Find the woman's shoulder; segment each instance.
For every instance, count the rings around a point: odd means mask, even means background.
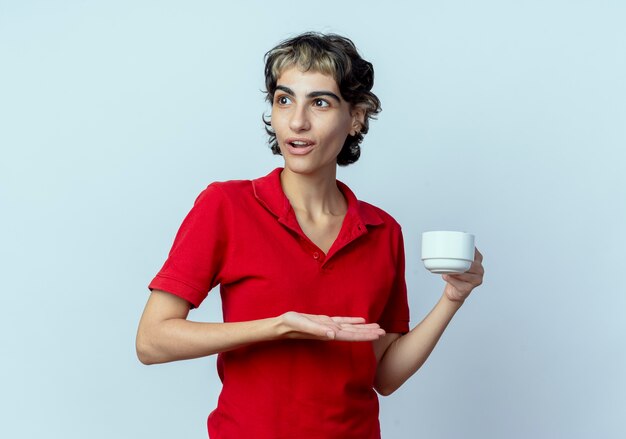
[[[211,204],[228,202],[230,200],[241,200],[246,198],[246,195],[253,196],[252,184],[252,180],[227,180],[225,181],[216,181],[212,182],[204,189],[200,192],[195,201],[195,205],[202,204]]]
[[[241,192],[252,191],[252,180],[240,179],[242,180],[237,180],[215,181],[209,184],[205,190],[214,190],[221,191],[226,193],[237,192]]]
[[[385,224],[394,228],[401,228],[400,224],[397,221],[392,215],[385,210],[379,207],[368,202],[362,200],[358,200],[359,209],[361,213],[364,213],[370,217],[379,218],[381,222]]]
[[[242,193],[248,192],[252,193],[252,185],[253,180],[247,179],[233,179],[231,180],[221,180],[210,182],[203,192],[207,191],[210,192],[219,192],[228,194],[233,193]]]
[[[254,196],[255,192],[255,188],[264,187],[269,187],[273,189],[280,188],[280,172],[283,168],[274,168],[269,174],[253,179],[237,179],[222,181],[215,181],[208,185],[205,191],[214,192],[220,192],[233,195],[246,195]]]

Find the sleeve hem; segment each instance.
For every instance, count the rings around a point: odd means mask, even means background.
[[[200,291],[176,279],[171,278],[158,274],[151,282],[148,287],[151,290],[158,289],[175,295],[184,299],[190,303],[193,308],[198,308],[206,296]]]
[[[382,329],[384,329],[386,333],[396,333],[405,334],[409,332],[409,320],[397,320],[395,321],[381,322],[379,323]]]

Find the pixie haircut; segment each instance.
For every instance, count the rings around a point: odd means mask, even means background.
[[[333,77],[338,85],[342,98],[353,107],[359,106],[365,110],[364,122],[355,136],[349,134],[337,158],[337,164],[343,166],[356,162],[360,156],[360,144],[369,128],[369,121],[382,110],[378,97],[371,91],[374,81],[373,65],[360,56],[354,44],[350,39],[334,34],[325,34],[314,32],[308,32],[282,42],[265,54],[265,68],[266,98],[269,103],[273,103],[278,78],[283,71],[295,66],[304,71],[318,72]],[[275,132],[271,129],[271,117],[264,116],[265,129],[269,137],[268,142],[273,154],[281,155]]]

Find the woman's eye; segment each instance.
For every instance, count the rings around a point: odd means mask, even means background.
[[[291,101],[289,97],[285,96],[279,96],[276,101],[277,101],[278,104],[283,105],[289,104]]]
[[[314,102],[315,106],[320,107],[328,107],[329,105],[327,101],[323,99],[316,99]]]

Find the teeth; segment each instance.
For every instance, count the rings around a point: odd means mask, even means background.
[[[299,141],[295,141],[291,143],[293,144],[291,145],[298,146],[305,146],[309,144],[307,142]]]

